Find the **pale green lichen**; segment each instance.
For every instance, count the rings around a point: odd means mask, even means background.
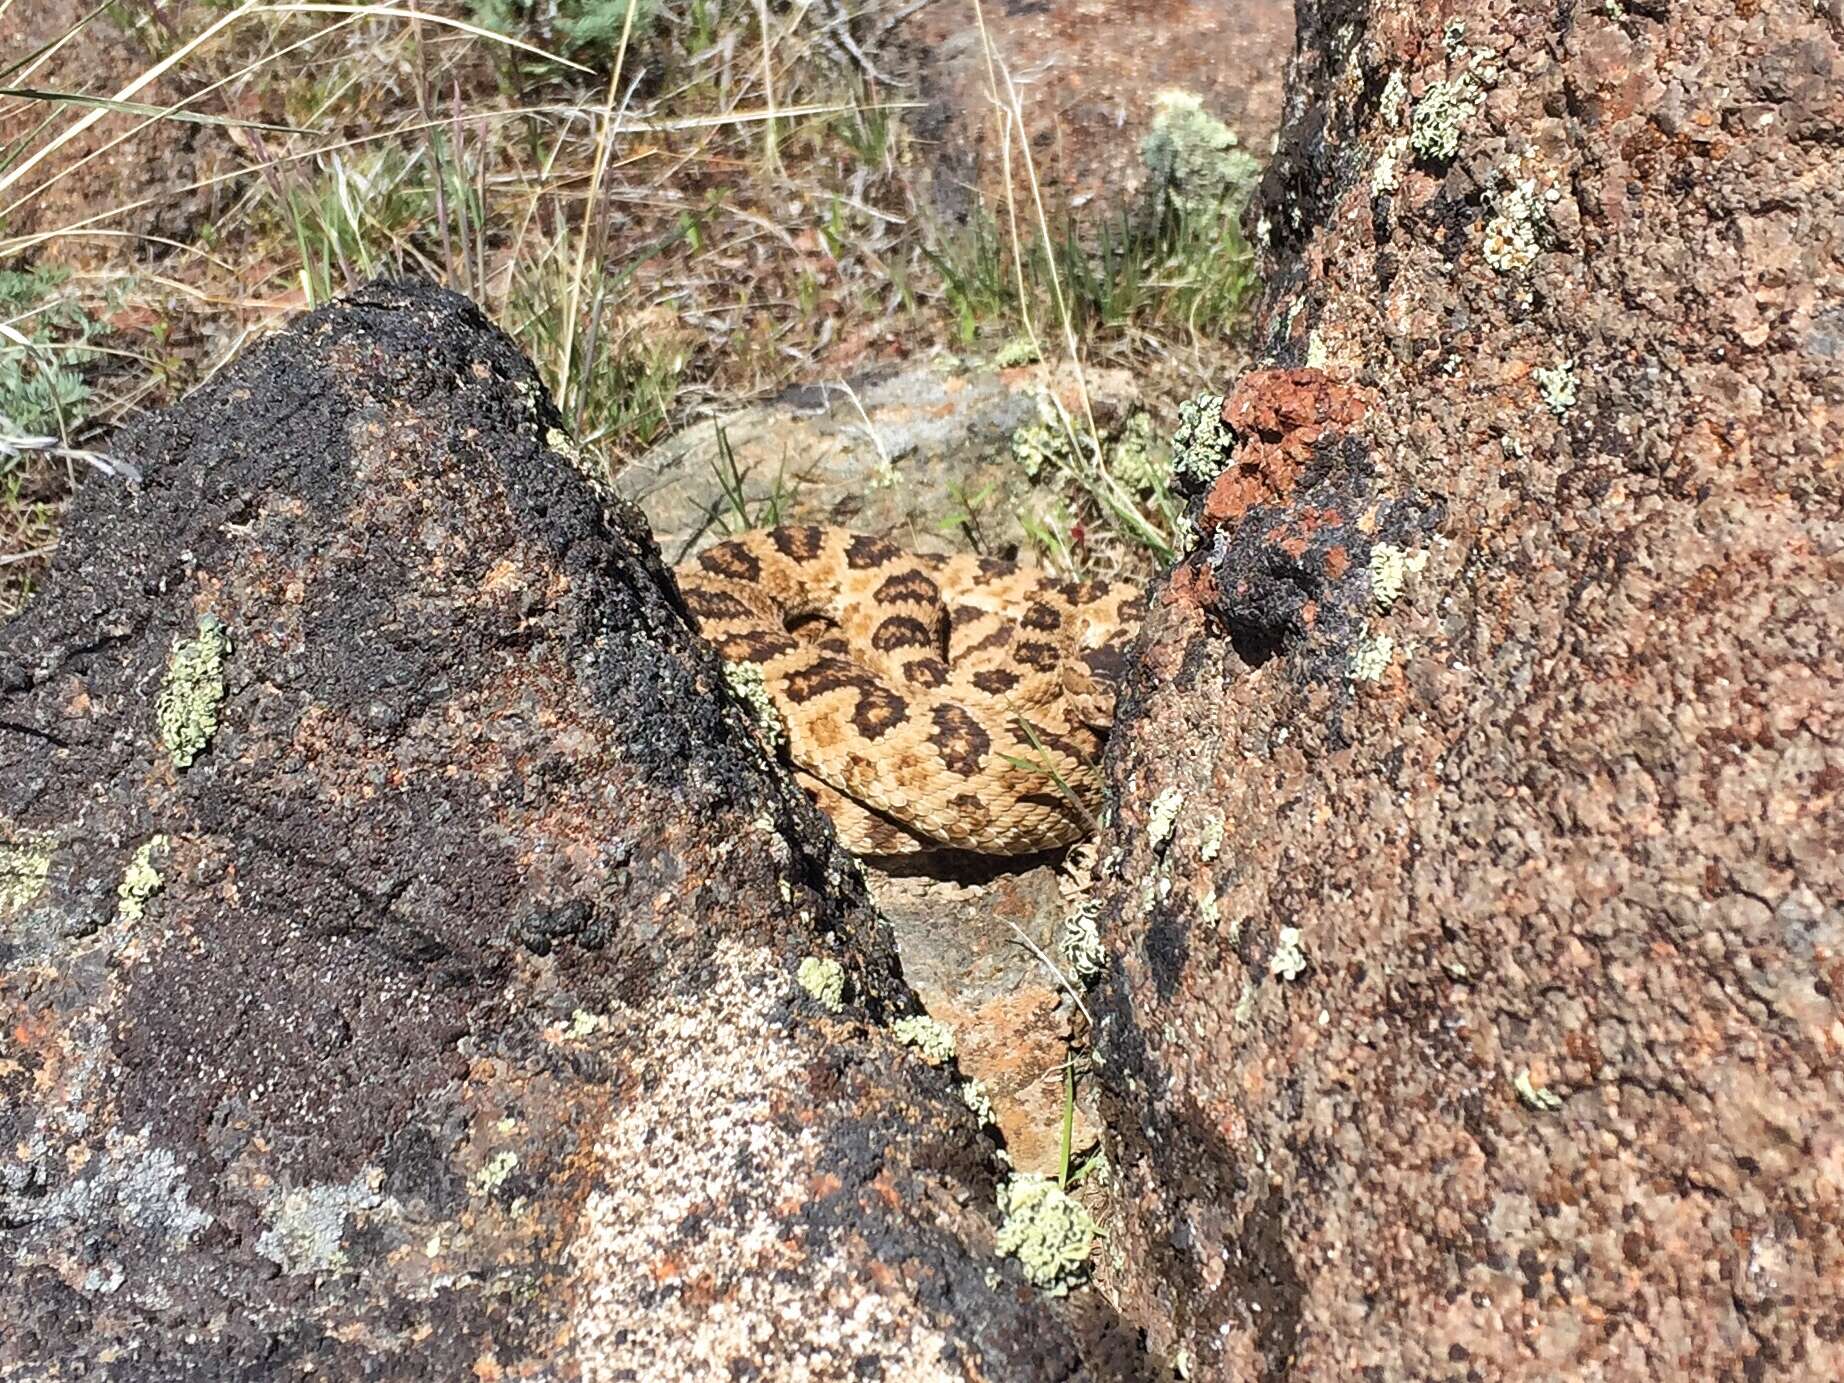
[[[117,890],[118,916],[123,922],[132,924],[142,919],[149,902],[164,889],[164,880],[154,863],[155,856],[164,853],[169,842],[165,835],[155,835],[137,849],[124,873]]]
[[[583,1041],[608,1027],[608,1020],[603,1016],[582,1008],[578,1008],[573,1011],[570,1022],[563,1030],[563,1036],[568,1040]]]
[[[1494,215],[1487,225],[1482,250],[1486,262],[1500,273],[1523,273],[1533,265],[1540,251],[1540,233],[1544,220],[1544,208],[1536,179],[1527,177],[1513,180],[1507,190],[1494,198]]]
[[[489,1195],[502,1185],[519,1163],[519,1156],[511,1150],[502,1150],[489,1158],[483,1166],[476,1171],[471,1183],[476,1194]]]
[[[1279,930],[1276,949],[1268,964],[1270,972],[1285,981],[1294,981],[1306,970],[1308,963],[1302,944],[1302,931],[1297,927],[1284,927]]]
[[[325,1184],[288,1190],[272,1196],[265,1207],[266,1230],[256,1240],[255,1249],[289,1275],[336,1272],[349,1266],[342,1244],[348,1218],[380,1207],[382,1173],[375,1170],[361,1173],[348,1184]]]
[[[931,1065],[941,1065],[954,1059],[957,1050],[953,1030],[946,1025],[926,1015],[915,1015],[898,1018],[892,1024],[892,1032],[899,1042],[918,1050]]]
[[[1374,196],[1396,191],[1400,185],[1400,165],[1409,148],[1410,142],[1408,136],[1397,136],[1388,141],[1379,155],[1372,172],[1371,191]]]
[[[578,443],[560,428],[553,426],[547,429],[545,440],[546,445],[550,450],[563,457],[574,466],[581,469],[582,455]]]
[[[1430,162],[1445,163],[1453,159],[1458,151],[1462,129],[1478,108],[1483,94],[1472,73],[1463,73],[1453,78],[1432,84],[1415,105],[1411,120],[1410,143],[1419,157]]]
[[[1151,129],[1141,143],[1142,158],[1151,176],[1149,187],[1186,213],[1218,212],[1239,216],[1261,176],[1261,162],[1239,147],[1237,136],[1226,124],[1203,109],[1201,97],[1189,92],[1173,90],[1160,93]]]
[[[963,1101],[981,1122],[982,1126],[997,1124],[996,1112],[982,1083],[977,1079],[970,1079],[962,1083],[959,1093]]]
[[[1513,1085],[1520,1097],[1529,1107],[1546,1112],[1553,1112],[1563,1107],[1563,1100],[1547,1087],[1535,1085],[1529,1070],[1525,1069],[1514,1078]]]
[[[1533,371],[1546,406],[1557,418],[1564,415],[1577,403],[1578,387],[1574,371],[1575,361],[1571,358],[1559,361],[1552,367],[1537,367]]]
[[[1037,418],[1019,427],[1011,436],[1010,449],[1012,457],[1031,481],[1046,469],[1057,469],[1068,465],[1073,455],[1072,431],[1060,406],[1048,391],[1038,390],[1034,395]]]
[[[1322,369],[1329,363],[1330,357],[1328,347],[1317,329],[1309,331],[1306,355],[1307,368]]]
[[[762,669],[757,664],[727,660],[724,664],[725,679],[733,694],[747,707],[762,743],[771,755],[779,751],[786,738],[785,728],[778,709],[767,688]]]
[[[993,357],[994,367],[1001,369],[1008,369],[1036,363],[1041,359],[1041,350],[1037,342],[1029,337],[1012,337],[1003,343]]]
[[[998,1189],[998,1206],[1004,1218],[997,1235],[998,1252],[1017,1258],[1028,1280],[1051,1295],[1062,1295],[1086,1278],[1098,1229],[1086,1208],[1049,1177],[1033,1173],[1016,1173]]]
[[[1372,597],[1379,609],[1386,611],[1400,598],[1406,586],[1408,576],[1421,571],[1426,565],[1428,554],[1424,551],[1412,554],[1391,543],[1377,543],[1371,550],[1368,569]]]
[[[1214,811],[1205,817],[1200,828],[1198,847],[1199,858],[1205,862],[1213,861],[1217,858],[1224,840],[1226,828],[1226,817],[1219,811]]]
[[[817,1002],[830,1011],[837,1012],[843,1008],[846,972],[838,961],[828,958],[808,956],[799,965],[796,978],[801,987]]]
[[[169,659],[167,673],[156,700],[156,722],[160,739],[177,770],[189,767],[208,744],[218,725],[218,713],[226,691],[224,668],[231,644],[222,622],[209,615],[200,617],[196,639],[176,641]]]
[[[1174,786],[1169,786],[1161,791],[1150,804],[1147,827],[1148,840],[1155,849],[1163,846],[1172,836],[1183,797],[1181,790]]]
[[[1156,493],[1165,489],[1170,479],[1171,456],[1150,413],[1136,412],[1130,416],[1108,448],[1108,469],[1110,474],[1123,485],[1136,491]]]
[[[1221,417],[1224,401],[1221,395],[1204,393],[1180,404],[1179,423],[1171,442],[1171,466],[1174,473],[1202,484],[1210,483],[1227,463],[1233,446],[1233,435]]]
[[[1243,987],[1232,1013],[1233,1021],[1239,1026],[1246,1025],[1252,1017],[1257,992],[1252,982],[1245,977]]]
[[[1073,975],[1083,985],[1092,984],[1101,974],[1106,962],[1106,954],[1099,935],[1097,916],[1100,904],[1086,900],[1065,916],[1059,931],[1058,946]]]
[[[0,917],[22,908],[37,896],[47,881],[54,856],[53,839],[49,834],[19,830],[8,830],[4,818],[0,818],[0,830],[7,833],[0,837]]]
[[[1389,128],[1401,128],[1408,98],[1407,82],[1400,70],[1392,71],[1380,96],[1378,109],[1384,125]]]
[[[1387,634],[1373,635],[1367,631],[1359,639],[1352,653],[1348,676],[1353,682],[1374,683],[1381,679],[1393,656],[1394,650],[1394,639]]]

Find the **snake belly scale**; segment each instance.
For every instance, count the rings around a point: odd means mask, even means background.
[[[1014,856],[1074,843],[1090,831],[1103,794],[1098,760],[1127,653],[1144,609],[1139,589],[1123,582],[1061,582],[1038,570],[970,555],[942,556],[908,552],[888,540],[820,525],[742,533],[680,564],[674,572],[688,608],[725,660],[757,666],[784,725],[797,778],[832,819],[844,845],[862,855],[885,856],[952,850]]]

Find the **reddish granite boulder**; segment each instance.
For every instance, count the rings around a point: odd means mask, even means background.
[[[1125,1193],[1125,1305],[1200,1378],[1844,1377],[1844,807],[1844,15],[1834,0],[1678,4],[1305,6],[1282,146],[1260,208],[1276,278],[1267,307],[1269,373],[1229,391],[1235,451],[1198,512],[1202,539],[1155,614],[1112,764],[1122,806],[1102,850],[1116,963],[1096,1013]]]

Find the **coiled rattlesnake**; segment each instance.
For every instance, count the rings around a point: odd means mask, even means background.
[[[811,525],[747,533],[718,544],[675,569],[686,604],[722,657],[758,667],[784,724],[797,777],[833,820],[843,843],[861,855],[897,855],[951,849],[1010,856],[1068,844],[1087,834],[1103,793],[1098,764],[1102,733],[1111,724],[1116,684],[1143,611],[1142,595],[1126,583],[1063,583],[1035,570],[979,557],[916,555],[884,539]]]

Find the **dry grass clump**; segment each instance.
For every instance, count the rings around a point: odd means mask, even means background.
[[[831,0],[457,0],[386,4],[179,0],[98,9],[67,0],[70,15],[0,70],[0,274],[0,429],[42,444],[0,449],[0,615],[14,609],[55,541],[56,518],[83,449],[128,411],[166,401],[200,381],[254,334],[379,274],[418,272],[473,295],[537,360],[586,454],[611,472],[685,420],[802,381],[846,377],[871,361],[1020,340],[1078,362],[1102,352],[1156,364],[1223,334],[1248,294],[1247,254],[1221,224],[1160,213],[1080,235],[1040,200],[994,208],[970,231],[929,227],[918,214],[906,175],[918,152],[901,124],[912,95],[878,45],[915,1],[856,12]],[[1151,552],[1170,549],[1170,516],[1144,515],[1146,493],[1086,481],[1067,501]],[[1020,98],[994,56],[994,118],[1022,129]],[[1102,445],[1091,418],[1070,423]],[[129,185],[151,160],[161,175]]]

